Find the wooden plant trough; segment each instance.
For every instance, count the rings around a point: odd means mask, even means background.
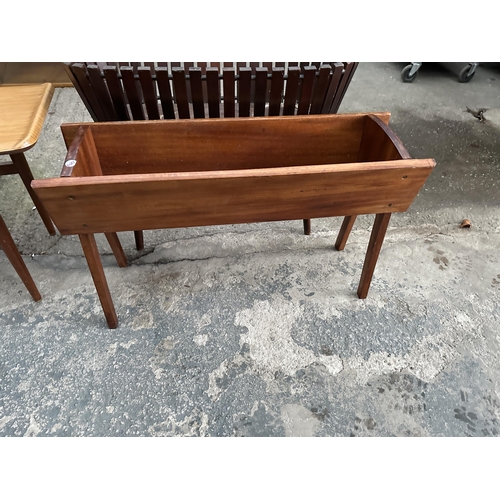
[[[433,159],[411,159],[405,147],[388,126],[390,113],[317,115],[274,117],[62,124],[61,128],[68,150],[60,178],[33,180],[32,185],[62,235],[78,234],[109,326],[115,328],[118,322],[93,233],[105,233],[120,267],[127,263],[116,232],[170,228],[345,216],[335,247],[343,250],[357,214],[376,214],[358,289],[358,297],[366,298],[391,213],[407,210],[435,166]]]

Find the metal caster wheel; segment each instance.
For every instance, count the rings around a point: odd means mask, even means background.
[[[405,67],[404,68],[401,73],[401,77],[402,81],[406,83],[410,83],[414,81],[417,75],[418,70],[420,66],[414,64],[410,64]]]
[[[475,70],[477,66],[476,64],[470,64],[463,68],[460,72],[458,76],[458,81],[461,83],[466,83],[470,81],[474,75],[475,74]]]

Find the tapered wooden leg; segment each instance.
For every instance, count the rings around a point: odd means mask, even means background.
[[[360,281],[357,293],[359,298],[363,299],[367,297],[368,292],[376,264],[389,222],[392,213],[385,213],[383,214],[376,214],[376,215],[364,263]]]
[[[136,245],[136,249],[139,251],[144,249],[144,242],[143,235],[143,231],[134,231],[135,241]]]
[[[31,182],[34,178],[25,157],[23,153],[10,154],[10,156],[12,161],[17,170],[37,209],[39,214],[47,229],[50,235],[56,235],[55,229],[49,215],[31,186]]]
[[[355,214],[354,216],[346,216],[344,219],[339,233],[335,244],[335,248],[339,251],[342,251],[344,248],[351,231],[356,218]]]
[[[94,283],[104,312],[109,329],[117,328],[118,320],[114,307],[100,257],[94,235],[92,234],[80,234],[79,237]]]
[[[0,215],[0,247],[4,252],[34,300],[37,301],[41,300],[41,296],[14,242],[2,217]]]
[[[105,236],[112,250],[119,267],[127,267],[127,259],[124,252],[119,239],[116,233],[105,233]]]
[[[304,230],[304,234],[306,235],[310,235],[311,233],[311,220],[309,219],[303,219]]]

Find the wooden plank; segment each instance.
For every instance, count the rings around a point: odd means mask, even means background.
[[[168,67],[157,67],[156,71],[156,75],[158,88],[163,114],[164,119],[174,119],[175,115],[173,101],[170,84],[168,69]]]
[[[224,67],[223,70],[223,91],[224,99],[223,103],[224,105],[224,117],[235,117],[235,72],[234,67]]]
[[[249,67],[240,67],[239,72],[238,91],[239,113],[239,117],[250,117],[251,92],[252,74],[252,69]]]
[[[241,68],[243,68],[247,67],[247,63],[245,62],[236,62],[236,74],[239,75],[240,73]]]
[[[140,122],[135,127],[128,123],[91,123],[94,140],[105,175],[132,173],[152,173],[165,171],[167,157],[169,171],[238,169],[291,165],[345,163],[357,161],[365,123],[366,113],[346,115],[309,115],[297,117],[276,117],[209,120],[197,120],[189,122],[163,121],[150,122],[145,128]],[[70,144],[81,124],[62,124],[61,129],[66,144]],[[221,156],[220,151],[206,145],[214,141],[220,141],[224,137],[223,143],[225,154]],[[390,113],[375,114],[388,122]],[[145,164],[145,153],[147,153],[147,164]],[[186,162],[187,155],[191,161]]]
[[[61,174],[62,177],[102,176],[103,174],[95,144],[91,128],[87,125],[82,125],[79,128],[75,137],[68,149]]]
[[[87,68],[89,79],[95,95],[105,115],[106,119],[105,121],[114,121],[118,120],[118,116],[115,110],[110,96],[104,80],[99,66],[97,65],[88,65]]]
[[[71,64],[71,69],[79,88],[84,95],[90,107],[87,106],[94,120],[101,121],[106,121],[106,115],[99,102],[95,94],[92,86],[88,80],[86,74],[86,68],[84,64],[79,63]]]
[[[398,212],[406,211],[436,164],[433,160],[405,160],[400,161],[349,164],[345,165],[312,165],[253,170],[197,172],[120,176],[99,176],[91,178],[75,178],[41,179],[33,182],[34,188],[62,234],[77,234],[99,232],[116,232],[138,229],[152,229],[304,219],[335,216]],[[215,144],[214,149],[220,150],[220,146]]]
[[[143,66],[138,68],[138,72],[140,84],[146,107],[148,120],[156,120],[160,119],[156,89],[155,83],[152,78],[151,68]]]
[[[358,63],[350,62],[345,65],[344,73],[340,82],[331,110],[332,113],[337,113],[338,110],[357,67]]]
[[[202,78],[201,69],[193,67],[189,71],[190,81],[190,85],[192,98],[193,112],[194,118],[205,118],[205,109],[203,97]]]
[[[358,161],[369,161],[390,160],[403,158],[406,159],[411,157],[402,142],[387,124],[375,116],[367,115],[365,119],[363,134],[358,157]]]
[[[317,114],[321,113],[323,103],[327,93],[330,76],[331,66],[329,65],[322,65],[319,69],[319,75],[315,86],[310,110],[310,114]]]
[[[301,86],[300,95],[297,112],[298,115],[308,114],[310,106],[312,95],[316,70],[315,66],[305,66],[302,72],[304,76]]]
[[[329,84],[324,101],[322,108],[321,113],[331,113],[331,110],[333,103],[343,72],[344,67],[343,63],[335,62],[331,64],[332,68],[332,73]]]
[[[207,91],[209,114],[209,118],[220,118],[220,84],[218,74],[218,68],[213,67],[209,67],[206,71],[207,83]]]
[[[267,68],[259,67],[255,69],[256,73],[255,86],[254,111],[254,116],[265,116],[265,110],[267,87]]]
[[[185,73],[184,69],[177,67],[173,68],[172,67],[173,83],[174,90],[178,113],[179,118],[184,119],[189,119],[190,117],[189,107],[188,100],[188,93],[187,89]]]
[[[6,256],[14,268],[30,294],[35,301],[41,301],[41,295],[25,263],[14,242],[2,217],[0,215],[0,247],[4,252]]]
[[[289,66],[288,71],[288,75],[285,94],[283,110],[283,115],[294,115],[295,113],[296,104],[298,99],[298,94],[300,78],[300,68],[297,66]]]
[[[118,74],[118,69],[114,66],[105,66],[103,71],[113,104],[115,110],[117,114],[117,119],[120,121],[129,121],[130,119],[129,113],[126,105],[125,98],[120,80]]]
[[[134,76],[135,72],[133,67],[129,66],[127,67],[123,66],[119,68],[121,73],[124,91],[129,105],[132,117],[135,120],[145,120],[144,110],[143,109],[141,96],[138,91],[138,87]]]
[[[272,72],[270,92],[269,105],[269,116],[279,116],[280,114],[281,102],[283,90],[284,76],[284,68],[273,68]]]

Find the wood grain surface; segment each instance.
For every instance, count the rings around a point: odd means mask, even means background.
[[[49,83],[30,85],[0,85],[0,154],[7,154],[26,151],[36,144],[44,122],[54,91],[53,85]]]

